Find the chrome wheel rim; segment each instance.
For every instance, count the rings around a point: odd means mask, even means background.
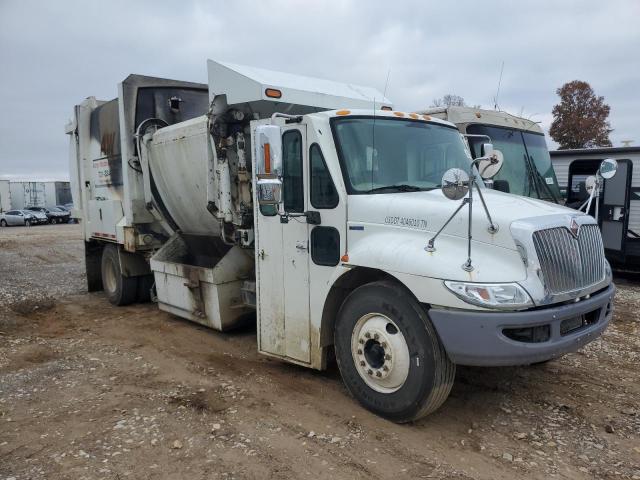
[[[402,333],[396,324],[385,315],[377,313],[371,313],[361,317],[356,323],[352,333],[351,346],[353,361],[360,376],[366,384],[374,390],[381,393],[392,393],[400,389],[404,384],[409,374],[410,358],[408,346]]]

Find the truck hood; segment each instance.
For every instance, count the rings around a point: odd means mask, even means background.
[[[510,229],[511,223],[517,220],[529,219],[529,223],[537,224],[536,218],[549,217],[546,221],[540,220],[540,225],[557,223],[567,215],[585,215],[570,209],[546,202],[485,189],[483,193],[489,211],[499,230],[493,234],[489,233],[487,219],[479,197],[474,191],[472,230],[473,239],[471,255],[474,267],[473,272],[465,272],[460,266],[467,260],[467,236],[468,206],[463,207],[436,240],[434,252],[425,251],[428,242],[463,202],[447,200],[440,190],[372,195],[353,195],[349,197],[348,211],[347,251],[350,265],[374,266],[385,271],[443,279],[483,282],[512,282],[526,280],[527,272]]]
[[[435,234],[445,223],[463,201],[448,200],[439,189],[425,192],[414,192],[368,195],[353,195],[349,197],[349,207],[348,220],[350,225],[359,223],[422,231],[425,233],[425,238],[430,238],[429,233]],[[480,242],[515,250],[515,244],[509,230],[511,222],[520,219],[562,214],[581,215],[574,210],[548,202],[505,193],[483,188],[483,194],[491,217],[499,229],[497,233],[491,235],[487,229],[489,224],[479,196],[474,190],[473,205],[472,234],[474,242]],[[441,235],[467,238],[468,208],[466,205],[447,226]]]

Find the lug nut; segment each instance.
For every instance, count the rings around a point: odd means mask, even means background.
[[[387,343],[386,342],[382,342],[381,344],[382,348],[386,348],[387,347]]]
[[[371,336],[369,332],[366,332],[364,336],[367,338],[371,338]]]
[[[383,369],[385,372],[389,371],[389,370],[388,366],[384,365],[383,368]]]
[[[385,354],[385,360],[391,360],[391,355],[389,354]]]
[[[365,361],[360,361],[360,366],[365,366]]]
[[[377,340],[379,339],[379,334],[375,333],[377,334],[374,334],[374,339]]]
[[[357,352],[358,355],[362,355],[362,349],[358,349]]]
[[[362,344],[364,344],[364,340],[363,339],[359,339],[359,343]]]
[[[381,377],[382,375],[383,374],[379,371],[377,371],[376,374],[377,377]]]
[[[367,372],[370,376],[371,375],[373,374],[373,371],[370,369],[368,369]]]

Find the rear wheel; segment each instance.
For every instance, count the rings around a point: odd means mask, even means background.
[[[50,222],[51,224],[55,224],[57,223],[57,219],[55,218],[51,218]]]
[[[7,224],[6,220],[2,219],[1,221],[0,219],[0,226],[2,227],[6,227],[7,225]]]
[[[390,420],[401,423],[412,421],[433,412],[444,403],[453,385],[455,374],[455,366],[448,358],[434,328],[420,304],[399,285],[383,281],[365,285],[353,291],[347,298],[339,311],[335,333],[335,346],[337,362],[344,382],[351,394],[367,409]]]
[[[113,245],[107,245],[103,250],[101,268],[103,288],[110,302],[115,305],[121,306],[130,304],[135,301],[137,293],[137,277],[126,277],[122,275],[118,254],[117,247]]]

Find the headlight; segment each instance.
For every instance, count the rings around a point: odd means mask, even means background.
[[[503,284],[471,283],[452,281],[445,281],[444,284],[448,289],[465,302],[487,308],[500,309],[523,309],[533,306],[533,302],[528,294],[522,287],[515,283]]]

